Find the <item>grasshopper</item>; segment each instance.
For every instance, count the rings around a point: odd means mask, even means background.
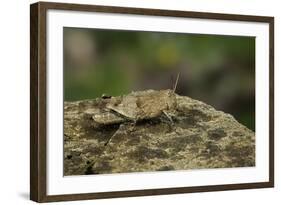
[[[150,119],[159,117],[163,114],[168,118],[171,123],[173,123],[170,113],[176,110],[177,108],[176,96],[175,92],[179,77],[179,73],[178,75],[173,90],[169,89],[156,91],[157,90],[150,90],[135,92],[133,92],[125,96],[111,97],[109,100],[108,98],[105,107],[104,112],[92,115],[92,119],[100,125],[124,124],[122,123],[132,122],[134,127],[138,121]],[[118,129],[105,144],[106,146],[109,142],[115,136],[119,129]]]

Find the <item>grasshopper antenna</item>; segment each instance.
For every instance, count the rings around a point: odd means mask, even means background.
[[[177,76],[176,81],[173,88],[173,93],[175,93],[177,86],[179,78],[180,73],[178,73]]]

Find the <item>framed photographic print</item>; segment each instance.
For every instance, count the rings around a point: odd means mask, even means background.
[[[274,17],[269,17],[136,8],[39,2],[31,5],[30,31],[31,93],[30,186],[31,200],[42,202],[183,193],[274,187]]]

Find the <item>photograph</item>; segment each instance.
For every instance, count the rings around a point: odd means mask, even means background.
[[[231,14],[180,10],[169,10],[153,8],[123,7],[68,3],[38,2],[30,5],[30,185],[30,199],[37,202],[49,202],[176,194],[217,191],[250,189],[274,187],[274,17],[235,13]]]
[[[255,97],[256,90],[255,77],[256,40],[255,36],[218,35],[210,34],[167,32],[70,27],[64,26],[63,31],[63,176],[84,175],[117,174],[137,172],[165,172],[188,170],[244,168],[255,167],[256,163],[255,155],[256,145],[255,132],[256,128]]]

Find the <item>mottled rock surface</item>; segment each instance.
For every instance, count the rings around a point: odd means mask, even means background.
[[[133,129],[131,123],[125,123],[102,126],[97,126],[92,117],[93,113],[99,112],[110,99],[99,99],[70,102],[64,102],[64,175],[106,174],[112,173],[179,170],[209,168],[247,167],[255,165],[255,133],[245,127],[238,122],[229,114],[216,110],[212,107],[206,104],[188,97],[176,95],[176,99],[178,106],[172,117],[174,124],[171,124],[165,115],[152,119],[144,120],[137,123]],[[113,134],[116,134],[106,146],[104,145]]]

